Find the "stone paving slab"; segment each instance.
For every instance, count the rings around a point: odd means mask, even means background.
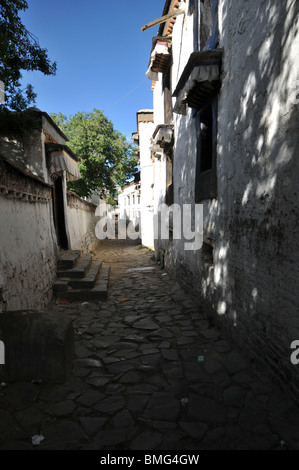
[[[53,310],[62,313],[72,319],[75,333],[76,354],[71,375],[63,384],[51,385],[38,380],[32,383],[0,384],[0,450],[32,450],[31,436],[41,432],[44,437],[38,448],[42,450],[219,450],[260,449],[264,450],[299,449],[299,412],[292,400],[267,379],[265,374],[259,374],[243,354],[206,316],[200,305],[152,260],[152,252],[134,243],[123,241],[108,241],[103,243],[96,257],[111,267],[108,298],[99,302],[91,298],[54,306]]]

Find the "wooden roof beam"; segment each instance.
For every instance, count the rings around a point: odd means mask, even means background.
[[[177,16],[185,13],[185,10],[181,9],[178,9],[174,11],[155,20],[147,24],[141,28],[141,31],[144,31],[158,24],[160,24],[167,21],[168,19],[173,18]]]
[[[156,36],[152,38],[153,43],[155,41],[161,40],[162,41],[171,41],[172,39],[172,35],[170,34],[171,35],[161,36]]]

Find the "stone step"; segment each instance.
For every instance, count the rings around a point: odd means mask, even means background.
[[[57,269],[60,270],[71,269],[75,267],[81,255],[81,251],[79,250],[70,250],[66,251],[59,252],[59,256],[57,265]]]
[[[92,261],[91,265],[89,269],[84,278],[80,279],[81,278],[75,279],[66,279],[69,286],[73,289],[92,289],[95,285],[102,263],[102,261]]]
[[[75,267],[74,267],[70,269],[58,269],[57,274],[58,278],[64,278],[81,279],[85,277],[88,270],[89,270],[92,260],[92,256],[90,255],[84,255],[79,258]]]
[[[53,288],[55,292],[64,292],[71,289],[89,289],[93,288],[97,279],[102,263],[102,261],[96,260],[97,261],[92,261],[90,267],[87,272],[85,278],[80,278],[60,277],[54,282]]]
[[[61,298],[59,299],[64,299],[72,301],[91,301],[106,300],[108,293],[108,283],[110,270],[110,266],[102,266],[97,277],[94,287],[90,289],[82,288],[74,289],[67,287],[68,290],[57,292],[57,296]]]

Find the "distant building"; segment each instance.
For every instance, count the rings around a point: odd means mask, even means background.
[[[133,137],[138,144],[140,167],[140,192],[141,196],[140,205],[140,232],[141,242],[143,245],[153,249],[154,247],[154,191],[153,186],[154,182],[153,169],[153,162],[150,148],[151,138],[154,128],[154,119],[153,110],[146,109],[142,109],[137,112],[137,133],[133,134]]]
[[[139,228],[141,213],[140,215],[141,205],[140,182],[140,173],[137,173],[133,181],[123,188],[122,192],[118,196],[118,218],[126,220],[127,224],[132,223],[134,228]]]

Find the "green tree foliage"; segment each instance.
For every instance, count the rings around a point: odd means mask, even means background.
[[[51,63],[47,55],[47,50],[40,47],[37,38],[30,33],[25,27],[22,22],[19,15],[19,11],[25,11],[28,7],[26,0],[0,0],[0,80],[4,83],[6,100],[3,106],[12,110],[22,111],[35,101],[36,96],[31,85],[27,85],[26,89],[22,91],[20,81],[22,77],[21,70],[30,71],[36,70],[41,72],[46,75],[55,75],[56,71],[56,63]]]
[[[117,187],[123,187],[137,170],[138,159],[136,149],[126,141],[126,138],[119,132],[113,128],[113,124],[108,119],[100,110],[95,109],[91,112],[78,112],[73,116],[67,117],[61,113],[50,114],[53,119],[69,139],[68,145],[79,158],[79,167],[82,178],[77,181],[69,182],[69,188],[82,197],[89,197],[93,191],[97,191],[102,195],[115,195]]]

